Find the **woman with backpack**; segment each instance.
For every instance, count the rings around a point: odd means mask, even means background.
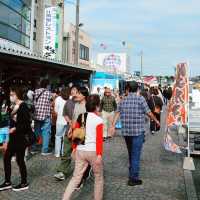
[[[91,165],[93,170],[95,179],[94,194],[94,200],[103,200],[103,163],[102,159],[103,145],[103,120],[98,114],[100,106],[100,99],[98,95],[91,95],[87,98],[86,107],[87,114],[83,114],[79,115],[76,125],[77,129],[84,125],[85,132],[85,140],[81,143],[73,146],[73,150],[72,155],[75,159],[75,167],[72,179],[70,181],[64,193],[63,200],[69,200],[73,193],[76,189],[80,182],[88,165]],[[81,122],[83,122],[82,118],[84,118],[84,124]]]

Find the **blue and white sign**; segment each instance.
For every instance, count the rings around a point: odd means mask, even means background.
[[[95,72],[97,73],[93,76],[92,81],[92,92],[95,93],[97,92],[97,88],[100,88],[102,91],[104,87],[107,87],[111,89],[119,89],[119,81],[118,77],[113,75],[102,72]]]

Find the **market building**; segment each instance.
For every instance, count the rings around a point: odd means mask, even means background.
[[[53,0],[14,0],[6,1],[0,0],[0,61],[1,59],[0,68],[0,83],[8,86],[13,83],[19,82],[29,84],[33,87],[35,87],[38,81],[44,78],[49,78],[52,84],[66,84],[71,81],[80,82],[89,84],[91,74],[93,70],[89,65],[89,50],[82,50],[83,46],[89,48],[91,44],[91,40],[88,35],[81,31],[80,32],[80,61],[78,66],[75,66],[73,61],[74,51],[74,35],[75,29],[72,24],[70,29],[66,30],[69,37],[66,44],[64,41],[66,38],[63,31],[64,23],[64,1],[62,0],[57,1]],[[66,51],[66,55],[62,53]],[[63,51],[63,45],[65,47]]]

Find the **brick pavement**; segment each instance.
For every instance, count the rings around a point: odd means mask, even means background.
[[[142,186],[131,187],[127,186],[128,168],[128,161],[127,152],[123,138],[117,136],[113,139],[105,143],[105,152],[104,156],[105,170],[105,184],[104,199],[109,200],[183,200],[187,199],[186,196],[185,188],[182,165],[182,160],[181,156],[164,151],[161,144],[163,135],[162,131],[154,136],[147,134],[146,140],[143,151],[141,165],[141,177],[144,182]],[[44,157],[37,155],[27,162],[30,186],[29,191],[19,192],[6,191],[0,193],[0,200],[60,200],[67,184],[69,180],[62,182],[56,182],[52,176],[55,172],[55,167],[58,163],[60,161],[52,156]],[[73,199],[82,200],[91,200],[93,191],[93,181],[91,178],[85,186],[73,196]],[[13,163],[13,178],[12,176],[13,183],[18,183],[19,179],[17,178],[18,170],[16,167],[16,163]],[[2,159],[0,159],[0,181],[3,181],[3,172]]]

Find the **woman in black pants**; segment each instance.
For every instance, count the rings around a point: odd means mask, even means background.
[[[5,147],[4,160],[5,182],[1,185],[0,186],[0,191],[10,189],[12,188],[15,191],[19,191],[23,190],[28,189],[29,186],[27,182],[27,172],[25,162],[24,160],[26,147],[25,133],[26,135],[30,130],[31,132],[31,125],[30,114],[27,106],[23,101],[23,88],[21,87],[12,87],[10,90],[10,99],[11,103],[15,104],[18,108],[15,114],[16,119],[14,124],[12,128],[10,128],[10,135],[8,144],[6,148]],[[21,183],[18,185],[13,187],[11,181],[11,158],[16,155],[16,160],[19,167],[20,172],[21,176]]]

